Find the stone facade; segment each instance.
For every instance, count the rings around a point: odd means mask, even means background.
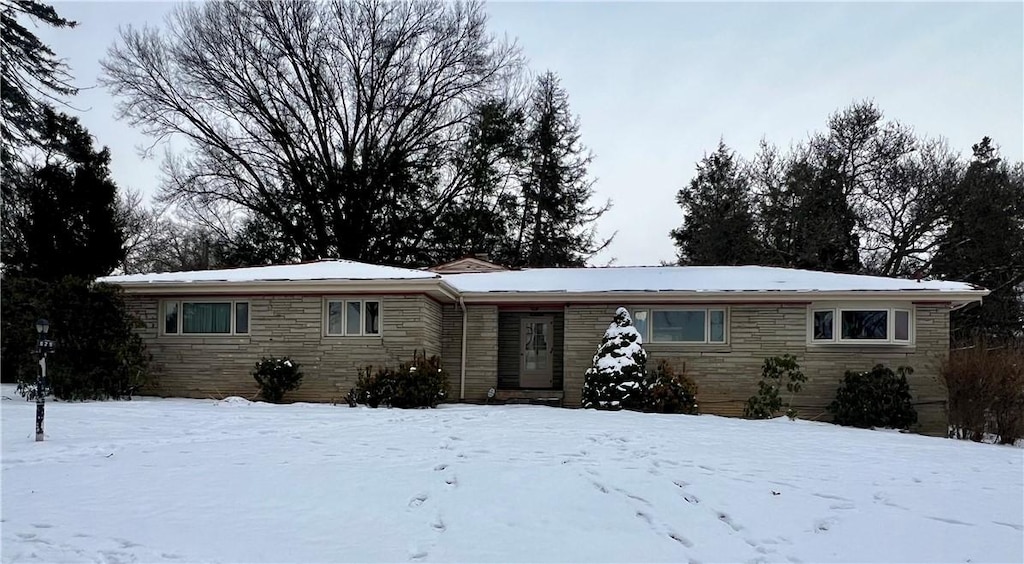
[[[317,295],[263,295],[243,297],[250,302],[250,335],[241,336],[194,337],[160,334],[158,325],[159,297],[127,295],[127,302],[146,325],[140,331],[153,358],[153,371],[159,383],[148,392],[168,396],[198,397],[255,396],[256,388],[249,371],[262,356],[290,356],[300,363],[305,376],[301,388],[285,398],[294,401],[340,401],[355,383],[358,367],[392,365],[411,358],[414,352],[441,355],[450,377],[454,399],[460,397],[463,310],[456,304],[441,304],[424,295],[358,296],[362,299],[381,299],[381,337],[340,337],[323,335],[324,298]],[[699,404],[703,414],[739,415],[747,398],[756,393],[762,361],[768,356],[795,354],[809,380],[794,402],[804,419],[827,419],[825,410],[846,370],[865,370],[878,363],[913,366],[911,386],[920,420],[918,431],[935,434],[945,434],[947,391],[937,369],[948,354],[948,304],[901,304],[914,311],[915,343],[911,346],[809,345],[807,337],[808,304],[727,304],[728,343],[717,345],[647,343],[651,368],[661,358],[690,375],[699,385]],[[574,407],[580,404],[584,372],[590,367],[594,352],[617,307],[624,305],[632,310],[645,304],[567,304],[558,319],[563,323],[562,372],[555,380],[564,392],[564,405]],[[499,386],[499,306],[466,304],[465,401],[485,402],[488,390]]]
[[[807,304],[728,305],[729,333],[728,344],[719,345],[645,344],[651,368],[660,359],[666,359],[678,370],[683,369],[699,385],[698,399],[702,413],[736,416],[741,414],[747,398],[756,393],[763,360],[768,357],[786,354],[795,355],[809,380],[793,402],[803,418],[828,420],[824,407],[831,401],[846,370],[867,370],[879,362],[891,367],[906,365],[915,368],[910,383],[919,418],[918,430],[925,433],[945,435],[947,390],[937,368],[948,355],[948,330],[949,310],[947,305],[916,305],[915,310],[916,345],[909,347],[887,346],[809,345],[807,339]],[[571,305],[566,308],[565,379],[566,406],[579,405],[584,372],[590,367],[594,351],[617,306]]]
[[[297,401],[341,402],[345,394],[355,385],[358,369],[367,366],[395,365],[411,359],[414,354],[441,355],[442,307],[437,302],[424,295],[394,296],[356,296],[360,299],[381,299],[381,336],[325,336],[324,331],[324,297],[315,295],[262,295],[237,297],[221,296],[217,299],[244,299],[250,303],[250,334],[235,336],[211,336],[161,335],[159,325],[159,296],[126,295],[126,300],[131,310],[145,325],[139,330],[153,359],[151,369],[156,384],[145,392],[163,396],[217,398],[234,395],[254,397],[257,388],[251,374],[254,364],[263,356],[290,356],[299,363],[304,376],[301,388],[287,394],[286,400]]]

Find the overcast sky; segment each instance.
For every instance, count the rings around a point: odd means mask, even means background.
[[[969,156],[971,145],[987,134],[1000,145],[1004,156],[1020,161],[1024,152],[1024,5],[1020,3],[863,3],[841,4],[795,3],[489,3],[492,31],[517,39],[534,72],[552,70],[559,74],[582,124],[582,139],[595,155],[591,168],[598,200],[611,199],[614,207],[599,221],[599,232],[607,236],[617,232],[614,242],[592,264],[641,265],[675,258],[668,232],[682,221],[674,193],[693,175],[695,162],[721,139],[744,156],[752,155],[762,137],[785,147],[823,128],[828,115],[856,100],[870,98],[891,117],[929,136],[946,138],[953,148]],[[79,86],[95,86],[100,61],[122,25],[160,24],[174,4],[150,2],[93,3],[69,2],[54,4],[62,16],[81,22],[74,30],[38,29],[40,37],[68,62]],[[112,169],[117,183],[152,195],[160,182],[160,156],[142,159],[137,148],[152,142],[114,117],[114,99],[99,87],[85,89],[72,101],[87,128],[112,151]]]

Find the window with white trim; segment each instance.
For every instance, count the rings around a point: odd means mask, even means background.
[[[813,307],[810,312],[809,332],[811,343],[905,344],[912,342],[912,311],[904,308],[886,307]]]
[[[325,299],[324,320],[325,334],[329,336],[379,336],[381,332],[381,322],[380,318],[381,304],[379,300],[344,299]]]
[[[237,300],[165,300],[161,302],[162,314],[162,332],[166,335],[244,335],[249,333],[249,302]]]
[[[635,309],[632,314],[633,322],[645,342],[658,343],[724,344],[726,340],[726,310],[719,308],[688,308],[656,309]]]

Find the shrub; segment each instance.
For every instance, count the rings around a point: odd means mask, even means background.
[[[907,378],[914,370],[910,367],[899,367],[895,373],[891,369],[879,364],[867,372],[847,371],[834,400],[827,406],[827,410],[833,414],[834,422],[841,425],[864,428],[879,427],[906,429],[917,422],[917,414],[913,405]]]
[[[384,366],[374,371],[370,366],[359,370],[356,387],[350,391],[346,399],[350,406],[360,403],[375,408],[381,405],[399,408],[435,407],[449,395],[450,389],[447,375],[442,366],[441,361],[437,356],[428,357],[414,354],[414,360],[409,363],[402,363],[396,370]]]
[[[296,389],[301,385],[302,375],[298,364],[287,357],[280,358],[263,358],[255,364],[252,374],[258,385],[260,397],[268,402],[277,403],[281,402],[285,393]]]
[[[150,359],[142,340],[134,331],[142,323],[128,313],[121,291],[116,287],[69,277],[55,282],[44,282],[29,278],[5,277],[0,288],[0,308],[4,314],[0,318],[0,362],[4,381],[19,382],[18,392],[34,400],[36,379],[39,371],[38,356],[34,351],[37,339],[35,321],[45,317],[50,323],[49,339],[56,341],[56,348],[47,358],[47,392],[61,400],[114,399],[129,398],[150,382],[147,370]]]
[[[802,372],[795,356],[788,355],[766,358],[762,366],[762,378],[758,383],[758,394],[749,398],[744,409],[744,417],[754,419],[766,419],[774,417],[783,406],[787,408],[786,415],[792,419],[796,418],[797,412],[792,406],[793,396],[800,391],[802,384],[808,379]],[[788,399],[784,402],[780,393],[783,381],[789,394]]]
[[[642,409],[645,401],[644,385],[645,381],[647,353],[642,346],[642,338],[633,324],[627,309],[619,307],[616,312],[614,318],[605,333],[593,359],[593,366],[585,372],[582,396],[582,407],[587,408],[608,409],[612,410],[625,409]]]
[[[658,362],[655,371],[648,373],[646,389],[645,410],[653,412],[671,414],[680,413],[694,415],[698,413],[697,394],[697,385],[685,373],[685,364],[681,372],[677,373],[669,363],[663,359]]]
[[[941,371],[947,385],[949,404],[950,435],[954,438],[981,441],[993,434],[1001,444],[1012,444],[1024,436],[1024,348],[1019,344],[1013,343],[992,347],[982,341],[976,341],[967,347],[952,350]]]

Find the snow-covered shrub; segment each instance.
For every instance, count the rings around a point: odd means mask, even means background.
[[[601,343],[593,359],[593,366],[585,373],[582,402],[583,408],[612,409],[643,409],[645,394],[644,390],[647,354],[642,345],[642,338],[633,324],[628,311],[620,307],[616,312],[613,321],[605,333]]]
[[[913,373],[912,367],[899,367],[895,373],[889,368],[879,364],[867,372],[847,371],[834,400],[827,406],[827,410],[833,414],[834,422],[841,425],[865,428],[878,427],[885,428],[906,429],[917,422],[917,414],[912,402],[907,376]]]
[[[949,359],[943,363],[941,371],[947,386],[949,401],[949,417],[952,438],[982,441],[988,436],[996,436],[1001,444],[1013,444],[1024,435],[1024,345],[1015,342],[992,344],[979,340],[965,347],[950,351]]]
[[[434,407],[449,396],[450,390],[447,374],[444,370],[440,359],[436,356],[428,357],[415,354],[411,363],[402,363],[396,370],[385,366],[374,371],[370,366],[359,370],[356,388],[350,391],[346,399],[351,407],[359,403],[375,408],[381,405],[400,408]]]
[[[697,384],[685,374],[685,364],[678,374],[666,360],[662,359],[658,362],[655,370],[648,373],[646,388],[645,410],[660,413],[673,413],[698,414],[697,393]]]
[[[281,401],[285,393],[296,389],[300,386],[302,379],[302,374],[299,369],[299,365],[286,356],[281,358],[264,358],[257,362],[252,374],[259,387],[259,394],[261,398],[269,402],[277,403]]]
[[[762,366],[762,378],[758,383],[758,394],[750,397],[744,409],[744,417],[754,419],[766,419],[774,417],[779,410],[786,406],[786,415],[792,419],[796,417],[797,412],[792,406],[793,396],[800,391],[802,384],[808,379],[802,372],[795,356],[788,355],[766,358]],[[784,401],[781,396],[781,389],[784,381],[790,396]]]

